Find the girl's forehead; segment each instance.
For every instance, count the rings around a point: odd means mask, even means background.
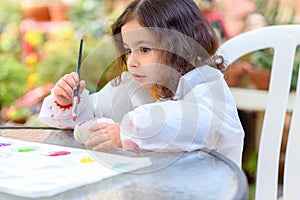
[[[154,43],[154,37],[153,33],[149,30],[149,28],[142,27],[136,20],[131,20],[123,25],[121,29],[121,32],[124,44],[133,45],[138,44],[142,42],[147,43]]]
[[[133,19],[129,21],[124,24],[121,29],[121,32],[125,32],[136,29],[140,29],[144,27],[140,25],[136,19]]]
[[[135,29],[128,31],[121,32],[123,40],[123,43],[128,45],[131,46],[135,46],[140,44],[144,44],[153,45],[155,44],[155,39],[153,33],[151,33],[148,29],[144,28],[140,29]]]

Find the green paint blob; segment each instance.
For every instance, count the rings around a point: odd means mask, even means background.
[[[19,149],[18,152],[29,152],[36,151],[36,149],[34,148],[21,148],[23,149]]]

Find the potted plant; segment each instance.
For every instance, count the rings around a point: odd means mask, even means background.
[[[253,82],[257,89],[268,90],[270,81],[271,70],[272,66],[273,53],[273,49],[262,49],[264,50],[257,51],[250,55],[250,62],[251,64],[246,67],[245,70],[249,76],[251,81]]]
[[[269,49],[264,49],[253,53],[249,56],[249,60],[250,64],[245,70],[249,76],[250,80],[253,82],[257,89],[262,89],[267,90],[269,87],[270,77],[274,52],[272,48],[267,48]],[[292,24],[295,16],[294,8],[290,7],[291,11],[288,15],[281,13],[282,5],[279,0],[271,1],[260,1],[256,0],[257,9],[258,13],[264,13],[263,17],[265,17],[265,22],[268,22],[269,25],[282,24]],[[298,70],[297,66],[299,65],[299,59],[295,61],[295,67],[293,75],[292,85],[291,88],[295,88],[297,81]],[[259,23],[259,20],[254,20],[258,23]]]
[[[265,50],[258,51],[252,54],[250,58],[250,63],[251,63],[250,67],[244,69],[246,70],[252,82],[256,85],[257,89],[263,89],[267,90],[269,86],[271,70],[272,66],[273,56],[273,50],[271,49],[263,49]],[[298,47],[298,48],[295,55],[294,66],[292,76],[291,86],[291,90],[295,90],[297,85],[300,62],[300,47]]]
[[[47,3],[48,5],[49,13],[51,21],[67,21],[68,19],[67,13],[68,13],[69,6],[61,0],[52,0]]]
[[[50,21],[50,18],[49,9],[46,1],[28,0],[24,0],[26,1],[22,1],[22,5],[21,5],[23,13],[26,18],[31,19],[37,21]]]

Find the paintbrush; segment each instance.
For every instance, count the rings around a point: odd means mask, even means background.
[[[76,115],[78,103],[78,98],[80,85],[79,83],[77,87],[74,91],[73,103],[72,116],[72,120],[75,121],[76,121],[77,113]],[[80,73],[81,63],[82,51],[83,43],[83,39],[81,39],[80,42],[79,51],[77,67],[76,72],[78,75],[80,81]]]

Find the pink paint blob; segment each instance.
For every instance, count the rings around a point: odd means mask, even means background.
[[[55,152],[48,155],[49,156],[61,156],[71,154],[71,152],[65,151],[57,151],[59,152]]]

